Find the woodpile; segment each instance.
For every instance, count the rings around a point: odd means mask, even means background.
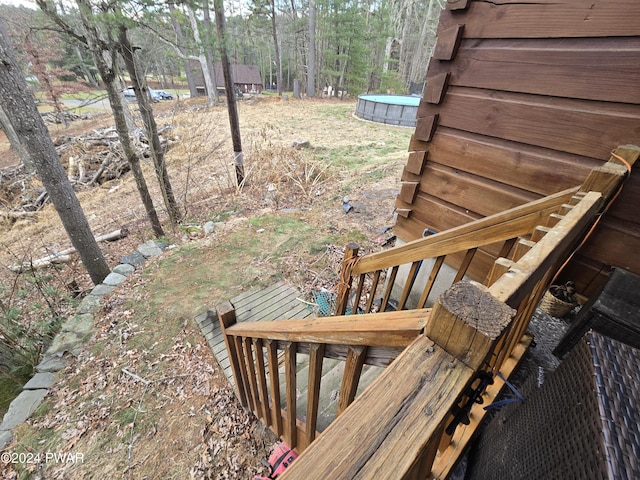
[[[115,126],[93,130],[85,134],[75,135],[64,134],[53,139],[54,144],[69,178],[76,190],[91,188],[121,177],[129,171],[130,166],[122,150]],[[48,195],[39,182],[35,181],[35,174],[28,172],[22,164],[0,169],[0,200],[7,210],[0,211],[0,216],[13,220],[26,217],[39,210],[48,202]],[[139,158],[143,159],[152,157],[149,143],[143,130],[136,128],[132,135],[133,145]],[[172,126],[166,125],[158,131],[161,144],[165,152],[178,139],[171,135]]]

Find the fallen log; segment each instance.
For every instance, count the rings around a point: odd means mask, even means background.
[[[0,216],[3,216],[7,218],[14,219],[18,219],[28,217],[34,217],[36,214],[36,212],[30,211],[2,211],[1,213],[0,211]]]
[[[8,269],[13,272],[20,273],[29,270],[34,270],[48,266],[52,264],[65,263],[69,262],[71,258],[70,254],[76,253],[76,249],[73,246],[59,252],[34,260],[8,266]],[[95,237],[96,242],[113,241],[126,237],[128,234],[128,228],[122,228],[100,236]]]

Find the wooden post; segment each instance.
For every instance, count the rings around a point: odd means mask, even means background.
[[[460,281],[452,286],[439,297],[432,311],[432,316],[425,329],[425,335],[453,356],[477,372],[491,354],[493,345],[510,323],[516,313],[512,308],[494,298],[483,285],[466,281]],[[447,448],[453,434],[443,433],[438,448],[441,453]],[[445,423],[451,422],[455,417],[450,413]],[[469,400],[463,397],[463,402]]]
[[[431,318],[425,328],[425,335],[468,366],[476,370],[481,366],[490,350],[493,343],[509,324],[516,312],[510,307],[494,298],[485,287],[479,284],[466,281],[462,281],[455,284],[442,294],[434,306]]]
[[[342,264],[336,302],[336,310],[334,314],[336,316],[345,314],[347,306],[349,293],[352,283],[352,275],[353,265],[358,255],[359,247],[356,243],[350,243],[346,246]]]
[[[247,397],[242,375],[240,371],[240,367],[236,345],[233,338],[226,334],[226,329],[236,323],[235,309],[231,303],[227,301],[216,308],[224,340],[229,357],[231,367],[235,381],[236,387],[236,393],[243,407],[247,408],[248,404]]]

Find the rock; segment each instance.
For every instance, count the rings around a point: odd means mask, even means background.
[[[62,354],[68,352],[75,354],[79,352],[82,343],[87,335],[82,335],[76,332],[65,332],[63,331],[57,334],[46,353],[47,355]]]
[[[50,356],[45,356],[41,362],[35,368],[37,372],[56,372],[62,370],[66,367],[67,363],[66,359],[62,357],[55,355],[48,355]]]
[[[83,299],[83,300],[80,304],[77,310],[77,314],[93,313],[99,308],[101,301],[101,297],[94,295],[89,295]]]
[[[38,390],[26,390],[20,393],[11,403],[7,412],[4,416],[2,423],[0,426],[0,430],[10,430],[24,422],[35,411],[47,394],[47,390],[43,389]]]
[[[295,140],[292,145],[293,148],[298,149],[306,148],[310,148],[310,142],[305,140]]]
[[[150,258],[152,257],[159,256],[162,252],[162,250],[152,239],[144,244],[140,245],[136,250],[146,258]]]
[[[109,285],[101,284],[94,287],[89,296],[96,296],[100,297],[112,293],[114,289],[115,291],[115,286]]]
[[[215,231],[215,223],[211,221],[207,221],[203,226],[203,229],[205,233],[205,234],[209,235],[214,233]]]
[[[0,451],[2,451],[8,443],[9,444],[13,439],[13,435],[11,431],[0,431]]]
[[[146,262],[146,260],[145,256],[140,253],[136,251],[136,252],[124,257],[120,260],[121,264],[128,264],[135,267],[136,266],[141,265]]]
[[[126,276],[134,272],[135,271],[135,267],[131,264],[127,263],[122,263],[113,268],[113,272],[122,275]]]
[[[93,319],[93,315],[89,314],[81,314],[73,317],[67,320],[62,326],[61,331],[66,332],[74,332],[81,336],[86,336],[93,332],[93,326],[94,328]]]
[[[53,385],[55,378],[54,373],[45,372],[37,373],[24,385],[23,390],[32,390],[49,389]]]
[[[122,284],[126,278],[124,275],[114,272],[112,272],[103,280],[103,284],[112,286],[116,286]]]

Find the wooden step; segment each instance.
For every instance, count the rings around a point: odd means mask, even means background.
[[[263,289],[254,289],[235,296],[230,301],[236,310],[236,322],[248,322],[268,320],[293,319],[299,319],[315,317],[315,313],[303,302],[298,299],[302,296],[299,291],[284,282],[279,282]],[[235,386],[229,359],[217,316],[214,310],[208,310],[196,316],[196,321],[200,327],[201,331],[207,340],[219,364],[230,383]]]

